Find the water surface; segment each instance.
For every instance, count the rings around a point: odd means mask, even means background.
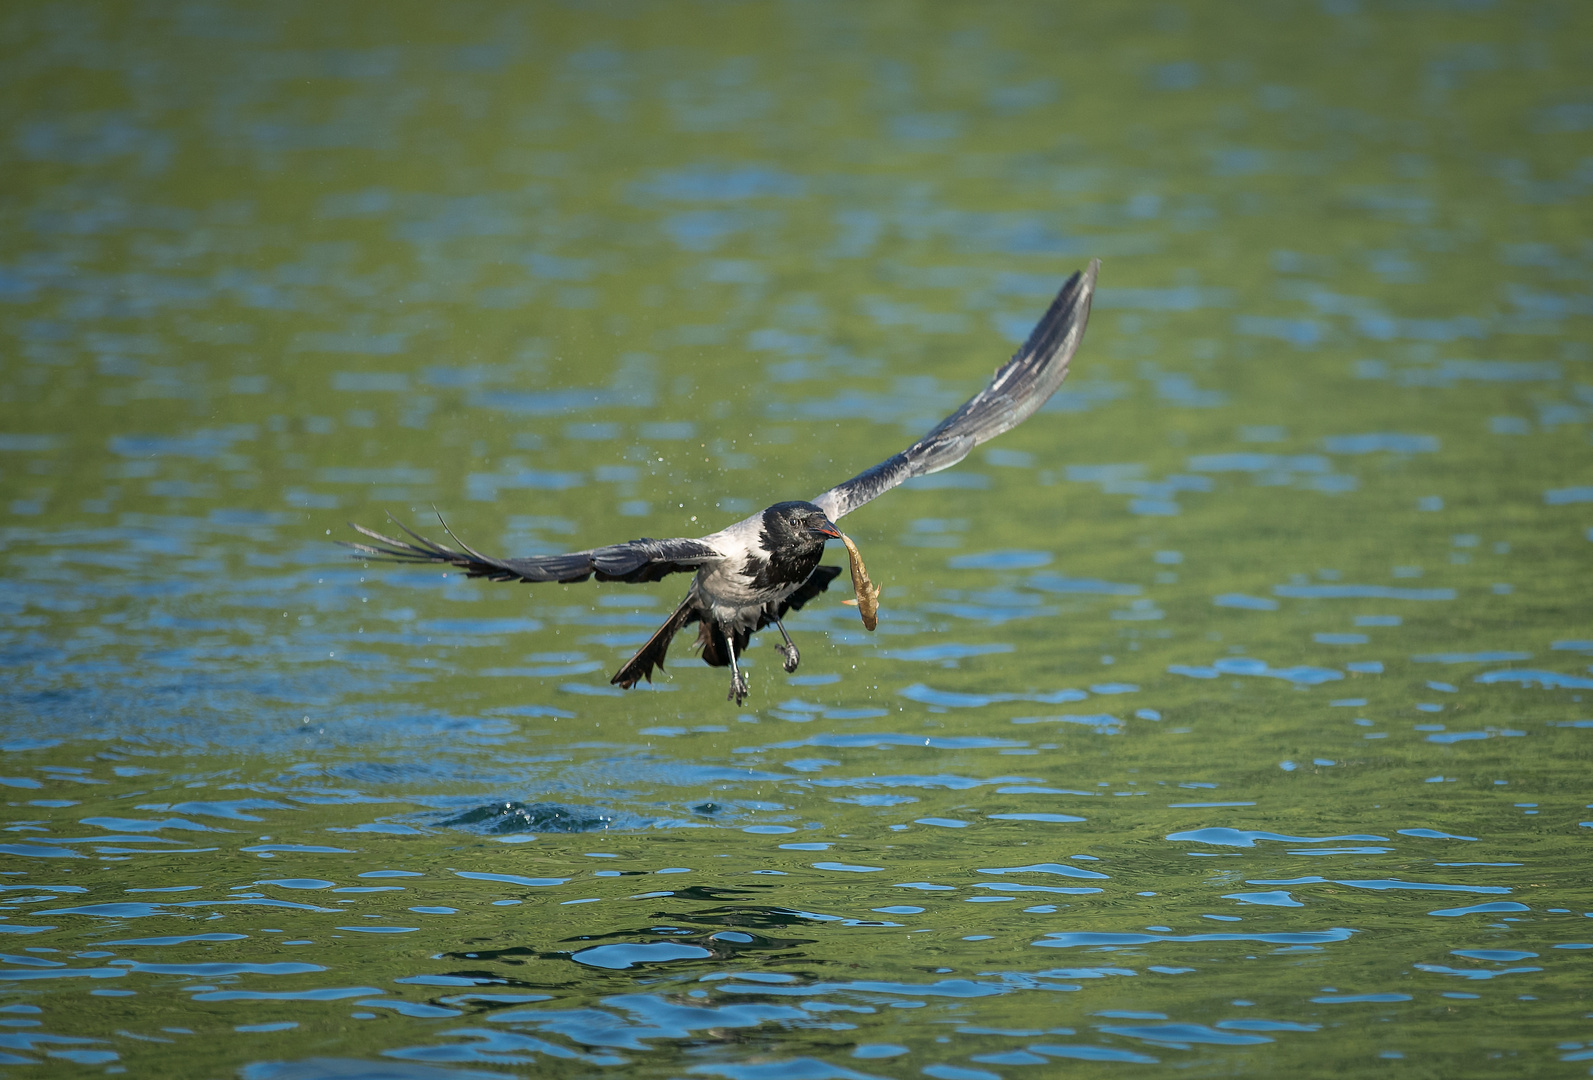
[[[24,5],[3,15],[5,109],[0,244],[0,771],[7,807],[0,873],[0,1065],[20,1075],[97,1072],[282,1080],[540,1075],[772,1078],[1283,1074],[1582,1075],[1588,1067],[1593,646],[1587,582],[1593,532],[1593,262],[1584,236],[1593,150],[1585,8],[1570,3],[1329,3],[1276,5],[731,6]],[[985,382],[1074,268],[1104,259],[1096,312],[1070,381],[1042,413],[949,472],[911,484],[845,520],[885,593],[875,635],[832,592],[789,622],[804,659],[793,677],[760,639],[744,709],[680,641],[666,678],[623,695],[606,679],[668,613],[686,583],[529,588],[351,561],[331,541],[390,512],[505,555],[558,552],[636,536],[701,535],[774,500],[807,497],[898,450]]]

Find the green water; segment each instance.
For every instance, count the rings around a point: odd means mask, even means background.
[[[301,1080],[523,1075],[789,1078],[1191,1075],[1579,1076],[1593,1066],[1589,558],[1593,553],[1593,107],[1585,4],[1325,1],[1319,4],[13,4],[0,13],[0,757],[7,833],[0,844],[0,1072]],[[434,533],[433,505],[475,547],[513,556],[712,531],[774,500],[809,497],[902,448],[985,382],[1070,273],[1101,256],[1101,293],[1072,377],[1047,409],[951,471],[896,491],[844,520],[884,592],[878,633],[866,634],[838,588],[788,623],[804,657],[795,677],[757,640],[745,707],[679,642],[666,679],[623,695],[607,682],[686,586],[503,586],[351,560],[332,541],[391,512]]]

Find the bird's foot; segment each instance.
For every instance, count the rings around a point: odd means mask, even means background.
[[[782,657],[784,670],[788,673],[796,672],[800,662],[800,654],[795,644],[783,644],[776,647]]]
[[[733,674],[727,700],[734,700],[738,707],[742,704],[746,696],[751,692],[745,675],[738,671]]]

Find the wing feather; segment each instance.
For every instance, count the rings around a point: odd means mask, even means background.
[[[1021,349],[997,371],[987,386],[908,449],[812,499],[834,521],[911,478],[939,471],[960,462],[974,447],[1013,428],[1038,410],[1062,383],[1086,327],[1099,267],[1098,258],[1068,279]]]
[[[544,582],[577,583],[592,577],[605,582],[643,583],[657,581],[674,572],[693,571],[722,557],[714,547],[699,540],[687,538],[663,539],[644,538],[584,551],[538,557],[503,559],[484,555],[462,542],[443,521],[442,527],[460,548],[456,549],[425,538],[393,518],[394,522],[411,540],[396,539],[356,524],[350,526],[376,544],[339,541],[359,554],[355,557],[414,564],[439,564],[457,567],[469,577],[481,577],[495,581],[540,583]]]

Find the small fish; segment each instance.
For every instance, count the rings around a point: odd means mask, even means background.
[[[875,631],[877,623],[878,600],[880,595],[880,589],[873,584],[868,575],[859,551],[850,537],[843,534],[840,538],[849,553],[851,575],[857,599],[842,602],[857,606],[865,628],[870,631]]]

